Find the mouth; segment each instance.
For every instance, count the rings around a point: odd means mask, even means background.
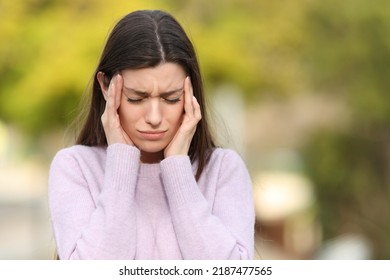
[[[143,138],[147,140],[158,140],[164,137],[166,131],[139,131],[139,132],[142,137]]]

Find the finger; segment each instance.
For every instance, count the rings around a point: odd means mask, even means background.
[[[194,111],[194,116],[197,121],[198,121],[202,118],[201,109],[200,111],[200,106],[195,96],[194,97],[193,95],[192,100]]]
[[[184,102],[184,107],[185,113],[189,115],[189,116],[193,116],[194,112],[193,101],[192,99],[193,95],[193,91],[191,82],[189,77],[186,77],[185,81],[185,85]]]
[[[106,112],[107,111],[108,116],[113,116],[113,113],[114,115],[116,111],[115,104],[115,100],[116,86],[115,81],[116,77],[115,76],[111,79],[109,87],[107,91]]]
[[[119,74],[117,74],[114,83],[115,81],[115,105],[116,111],[120,106],[122,95],[123,81],[123,77]]]

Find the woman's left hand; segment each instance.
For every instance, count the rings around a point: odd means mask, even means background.
[[[164,157],[166,158],[173,155],[187,155],[189,150],[190,145],[193,137],[195,133],[198,122],[200,121],[202,117],[201,113],[200,106],[193,94],[192,84],[189,77],[186,77],[184,84],[184,111],[183,120],[176,134],[164,151]]]

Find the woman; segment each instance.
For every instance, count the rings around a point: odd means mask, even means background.
[[[254,215],[251,182],[248,172],[241,158],[232,150],[217,148],[211,136],[207,122],[201,75],[193,46],[180,25],[171,15],[161,11],[135,11],[121,19],[110,34],[94,76],[90,110],[75,146],[59,151],[52,162],[49,179],[49,205],[59,259],[253,259]]]

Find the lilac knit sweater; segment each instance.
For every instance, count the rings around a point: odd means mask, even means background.
[[[210,160],[197,183],[194,177],[196,165],[192,165],[188,156],[174,156],[167,158],[156,164],[140,164],[140,152],[137,148],[123,144],[113,144],[107,148],[98,147],[75,146],[58,151],[51,165],[49,180],[49,207],[58,252],[61,259],[225,259],[252,259],[254,248],[254,211],[250,176],[241,158],[232,150],[216,148],[213,152]]]

